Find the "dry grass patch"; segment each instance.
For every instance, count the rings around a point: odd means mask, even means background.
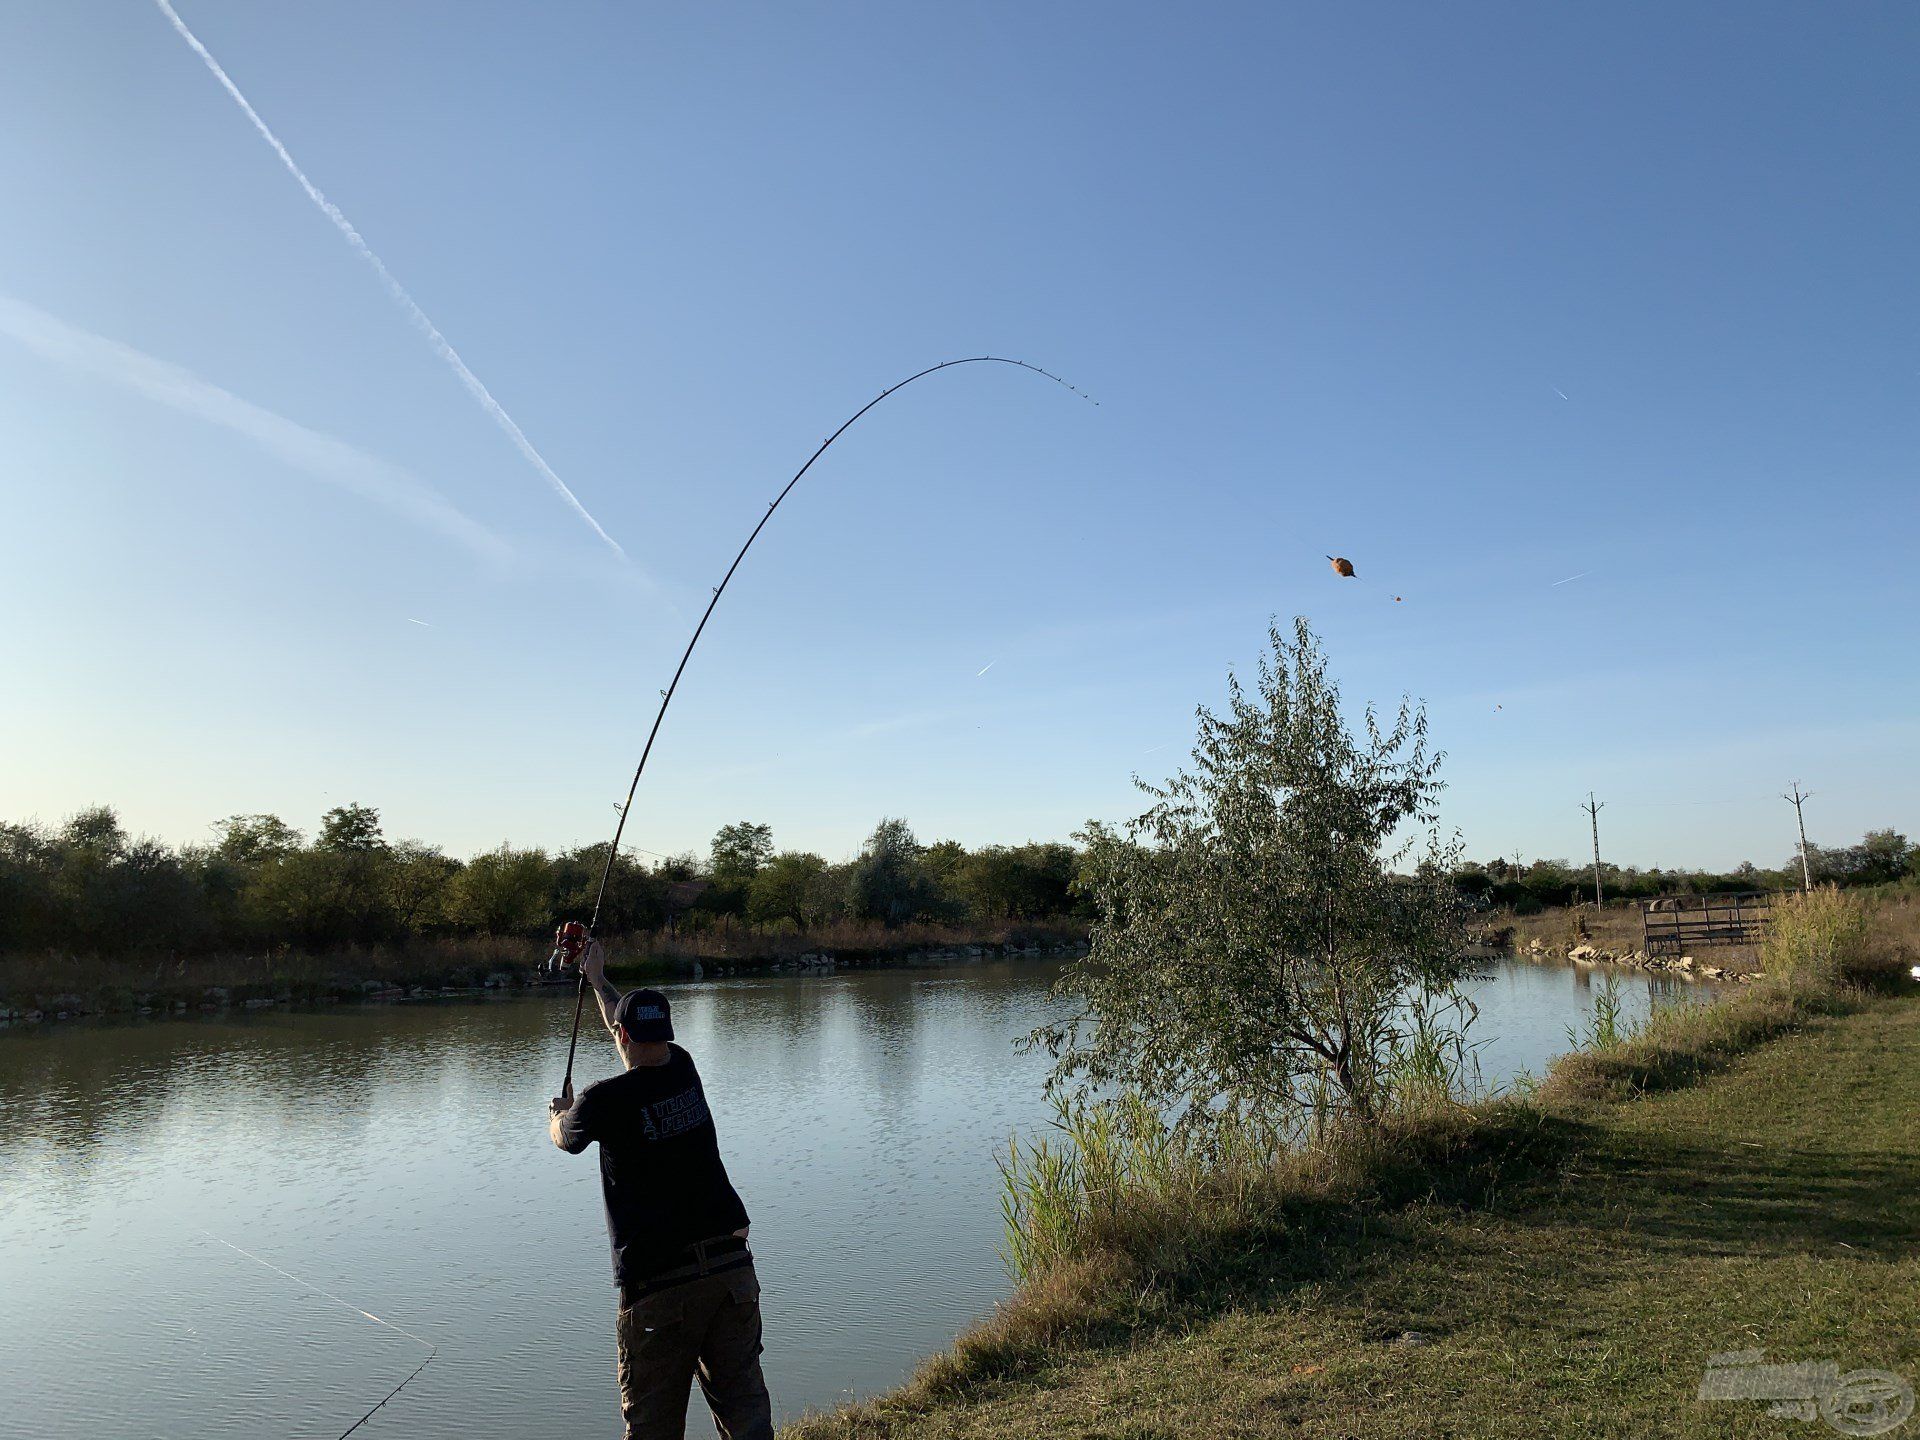
[[[1615,902],[1597,909],[1590,904],[1548,910],[1536,915],[1522,916],[1502,911],[1491,917],[1487,928],[1493,931],[1510,929],[1513,948],[1524,951],[1535,940],[1548,949],[1562,952],[1586,944],[1619,955],[1639,950],[1643,942],[1643,925],[1639,902]]]

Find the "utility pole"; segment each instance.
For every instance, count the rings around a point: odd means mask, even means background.
[[[1796,811],[1799,835],[1799,848],[1803,874],[1803,891],[1810,893],[1811,887],[1810,868],[1804,822],[1803,805],[1806,800],[1812,798],[1812,793],[1802,793],[1798,782],[1794,781],[1792,793],[1781,797],[1793,805]]]
[[[1594,884],[1596,908],[1603,906],[1600,864],[1600,853],[1597,826],[1597,814],[1599,809],[1604,808],[1604,803],[1595,803],[1593,792],[1590,791],[1588,804],[1580,807],[1589,813],[1592,826]]]

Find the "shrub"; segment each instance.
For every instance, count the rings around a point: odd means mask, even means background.
[[[1858,899],[1831,885],[1784,897],[1774,906],[1773,918],[1761,950],[1762,968],[1769,976],[1831,984],[1845,978],[1848,967],[1858,962],[1867,928],[1864,910]]]
[[[1059,991],[1082,1002],[1081,1014],[1029,1037],[1057,1058],[1050,1085],[1055,1094],[1132,1093],[1188,1131],[1214,1129],[1231,1138],[1321,1125],[1334,1113],[1373,1123],[1391,1108],[1394,1063],[1410,1043],[1408,1006],[1446,997],[1467,971],[1464,900],[1447,877],[1458,854],[1434,830],[1438,759],[1427,752],[1425,712],[1403,700],[1390,727],[1366,710],[1360,737],[1350,732],[1316,637],[1301,619],[1289,640],[1274,626],[1251,694],[1230,677],[1227,713],[1202,711],[1191,771],[1184,769],[1163,787],[1139,784],[1157,803],[1121,831],[1096,823],[1087,829],[1083,884],[1096,912],[1091,952],[1063,975]]]

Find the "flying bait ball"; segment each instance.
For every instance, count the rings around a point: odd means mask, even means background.
[[[1330,555],[1326,557],[1335,573],[1345,578],[1356,578],[1356,572],[1351,561],[1345,558]]]

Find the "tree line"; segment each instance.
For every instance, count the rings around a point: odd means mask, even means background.
[[[60,825],[0,824],[0,950],[193,953],[396,943],[433,937],[506,936],[537,942],[563,920],[589,916],[609,849],[604,842],[563,851],[503,846],[462,860],[420,840],[388,838],[375,808],[351,803],[328,811],[310,839],[274,814],[237,815],[215,822],[210,843],[177,847],[129,835],[111,807],[86,809]],[[1058,918],[1075,912],[1078,853],[1067,844],[992,845],[970,850],[952,840],[922,845],[904,820],[884,819],[849,863],[835,863],[808,851],[776,851],[770,826],[744,821],[722,827],[704,857],[690,852],[648,865],[624,852],[616,858],[601,914],[601,933],[616,936],[673,924],[697,929],[722,915],[765,926],[812,929],[842,921],[967,924]]]
[[[177,847],[128,835],[111,807],[88,808],[58,826],[0,823],[0,950],[152,951],[185,954],[289,947],[307,949],[477,935],[541,939],[561,921],[590,915],[607,851],[605,842],[563,851],[503,846],[462,860],[422,841],[386,837],[376,808],[351,804],[327,811],[310,839],[273,814],[237,815],[216,822],[210,843]],[[690,852],[646,864],[624,851],[615,862],[601,921],[602,934],[623,935],[674,924],[695,929],[722,915],[762,926],[812,930],[841,922],[984,924],[1090,915],[1086,851],[1059,842],[967,848],[951,840],[922,845],[904,819],[881,820],[850,862],[834,863],[813,852],[776,850],[770,826],[744,820],[721,827],[704,856]],[[1455,890],[1476,907],[1506,906],[1526,914],[1591,898],[1592,868],[1561,859],[1454,861],[1446,867]],[[1748,863],[1728,872],[1602,866],[1602,884],[1610,900],[1735,890],[1793,889],[1802,882],[1798,855],[1769,870]],[[1920,874],[1920,850],[1891,828],[1846,847],[1808,847],[1814,883],[1875,884]]]
[[[1527,862],[1496,859],[1489,862],[1465,862],[1454,872],[1454,885],[1481,905],[1510,907],[1521,913],[1535,913],[1544,908],[1591,901],[1593,893],[1593,866],[1561,859],[1543,859]],[[1727,871],[1621,867],[1603,862],[1599,869],[1603,892],[1607,900],[1649,899],[1661,896],[1800,889],[1803,883],[1802,859],[1797,852],[1776,867],[1760,867],[1749,861]],[[1869,831],[1858,844],[1836,847],[1808,844],[1807,869],[1813,884],[1846,887],[1889,883],[1920,875],[1920,849],[1894,828]]]

